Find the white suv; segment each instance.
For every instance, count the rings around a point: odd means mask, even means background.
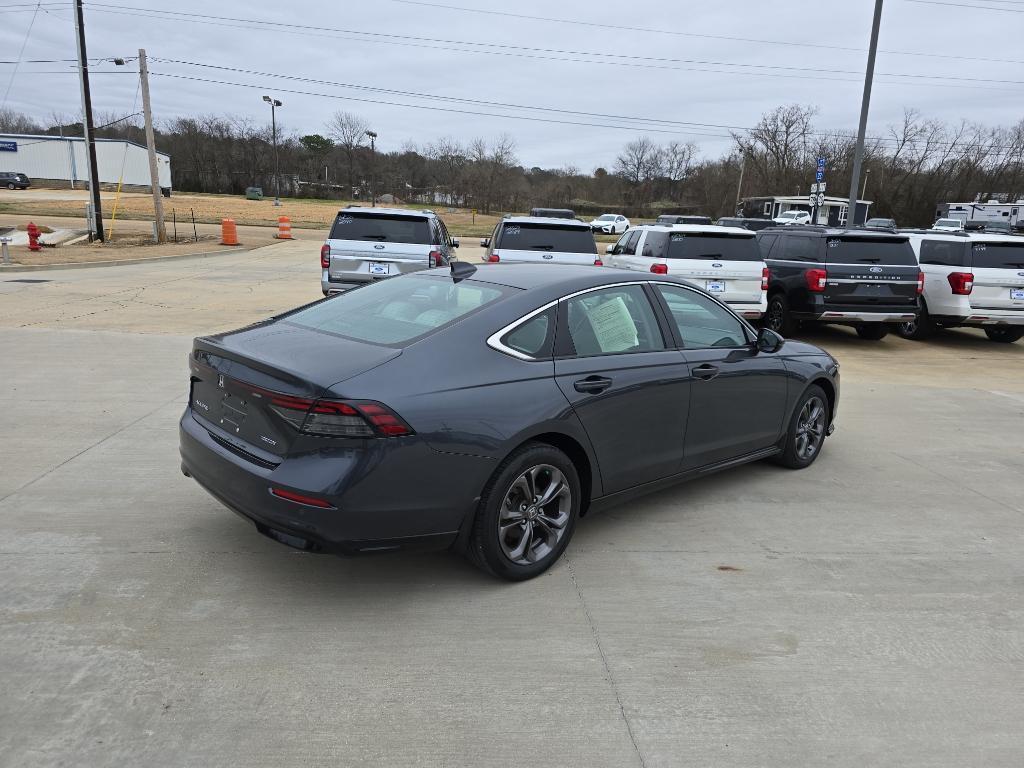
[[[645,225],[633,228],[623,235],[615,245],[608,247],[606,263],[609,267],[677,276],[715,296],[728,304],[738,313],[749,319],[762,318],[767,308],[766,292],[769,280],[769,272],[765,264],[754,232],[741,228],[710,225]]]
[[[910,243],[918,259],[924,278],[921,312],[916,321],[897,324],[894,328],[898,334],[908,339],[926,339],[938,329],[961,326],[982,328],[990,340],[1011,344],[1024,336],[1024,237],[1007,235],[934,232],[925,234],[910,234]]]
[[[801,210],[789,210],[774,218],[775,223],[783,225],[805,225],[811,223],[811,217],[809,212]]]
[[[502,219],[497,225],[491,237],[481,240],[481,246],[485,249],[483,260],[490,263],[562,263],[586,265],[600,265],[595,240],[589,225],[575,219],[540,217],[510,216]]]

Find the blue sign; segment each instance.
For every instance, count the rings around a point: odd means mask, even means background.
[[[826,164],[826,158],[817,158],[817,167],[819,171],[824,171]]]
[[[819,169],[816,173],[816,181],[821,183],[824,179],[824,171]]]
[[[17,152],[17,142],[13,141],[0,141],[0,151]]]

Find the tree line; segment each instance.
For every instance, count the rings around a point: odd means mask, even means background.
[[[822,130],[815,126],[816,108],[803,105],[785,105],[765,113],[752,129],[732,132],[730,149],[717,158],[702,157],[696,143],[676,141],[659,144],[642,135],[628,142],[611,162],[588,173],[570,164],[557,168],[523,167],[510,135],[464,141],[444,137],[383,152],[371,146],[368,123],[355,113],[336,112],[321,133],[302,135],[279,128],[277,141],[283,195],[368,200],[371,195],[395,201],[476,208],[484,212],[522,211],[534,206],[571,207],[583,215],[611,210],[639,217],[664,212],[701,213],[715,217],[734,214],[737,196],[807,195],[819,157],[826,157],[829,194],[847,197],[855,139],[851,132]],[[1014,200],[1024,197],[1024,119],[1010,127],[989,127],[964,121],[953,125],[907,110],[901,121],[868,140],[865,153],[866,198],[874,202],[873,215],[894,217],[903,226],[931,223],[936,203],[999,196]],[[165,120],[157,127],[157,147],[172,156],[172,187],[180,191],[240,194],[251,185],[273,192],[275,159],[270,126],[246,118],[209,115]],[[81,125],[56,114],[42,122],[9,110],[0,111],[0,132],[81,135]],[[98,115],[99,136],[145,142],[138,119],[118,120],[116,115]]]

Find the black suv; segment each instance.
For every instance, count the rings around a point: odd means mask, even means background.
[[[751,218],[739,217],[723,217],[716,222],[718,226],[724,226],[745,228],[754,231],[759,231],[763,229],[777,227],[777,223],[770,219]]]
[[[11,190],[18,189],[27,189],[30,185],[30,181],[27,175],[23,173],[15,172],[0,171],[0,187],[4,187]]]
[[[917,317],[923,278],[907,235],[878,231],[816,227],[789,226],[758,231],[757,238],[770,275],[765,325],[784,336],[791,335],[802,321],[852,325],[861,338],[879,340],[888,333],[887,323],[906,322]]]

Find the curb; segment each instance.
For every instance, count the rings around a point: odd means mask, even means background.
[[[124,266],[157,261],[194,259],[203,258],[231,253],[236,254],[273,246],[279,244],[275,242],[267,244],[240,248],[234,247],[217,251],[146,257],[135,259],[127,259],[90,262],[79,262],[39,265],[6,265],[0,264],[0,274],[5,273],[78,269],[98,267],[107,267]]]

